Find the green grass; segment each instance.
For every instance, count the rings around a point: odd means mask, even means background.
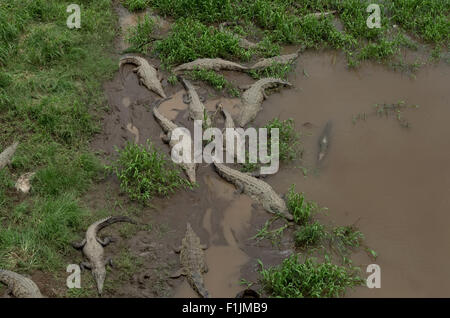
[[[299,133],[295,131],[295,124],[293,119],[281,120],[277,118],[274,118],[263,127],[268,129],[268,142],[267,149],[270,156],[271,144],[271,129],[279,129],[279,141],[278,145],[279,151],[279,159],[283,162],[289,162],[295,160],[299,158],[302,151],[301,146],[300,137]],[[242,165],[241,170],[245,172],[250,172],[254,171],[259,168],[259,163],[251,163],[247,157],[246,162]],[[246,153],[248,158],[248,152]]]
[[[287,258],[278,266],[266,268],[263,267],[260,272],[262,285],[265,291],[273,297],[292,298],[303,298],[336,297],[343,296],[348,289],[362,284],[362,280],[357,274],[355,270],[347,267],[336,265],[327,260],[321,263],[317,262],[315,258],[308,258],[302,263],[297,255],[294,254]]]
[[[212,26],[208,26],[196,20],[182,18],[176,21],[172,28],[170,33],[166,38],[155,43],[155,51],[164,64],[169,67],[178,64],[189,62],[199,58],[214,58],[218,57],[226,59],[232,59],[249,60],[252,53],[244,49],[239,46],[238,39],[228,32],[221,32]]]
[[[0,77],[0,125],[2,129],[0,149],[4,149],[14,141],[19,141],[19,146],[10,165],[0,171],[0,220],[2,227],[0,234],[0,266],[20,272],[38,269],[50,271],[62,268],[67,262],[66,258],[73,249],[69,243],[84,229],[91,214],[78,199],[97,180],[102,169],[95,157],[88,150],[88,144],[93,135],[99,131],[99,113],[106,104],[102,85],[117,69],[117,63],[109,54],[112,50],[116,22],[110,0],[80,1],[82,16],[82,29],[69,30],[66,25],[67,14],[66,9],[72,1],[48,0],[11,0],[0,2],[0,64],[2,69]],[[32,185],[31,193],[26,196],[19,196],[13,186],[19,175],[26,172],[36,172]]]
[[[185,50],[197,38],[201,38],[201,34],[209,33],[210,37],[215,38],[217,30],[210,24],[228,21],[239,21],[240,25],[234,27],[233,32],[226,32],[230,38],[235,38],[233,33],[245,36],[250,30],[248,26],[254,24],[259,30],[258,32],[250,31],[261,40],[257,48],[246,52],[227,54],[227,56],[246,61],[252,56],[273,56],[280,53],[280,44],[297,44],[305,48],[319,49],[325,47],[342,50],[347,54],[349,66],[358,66],[362,60],[371,60],[386,62],[393,58],[402,61],[400,48],[410,46],[396,38],[409,33],[432,44],[449,48],[450,23],[448,17],[450,10],[449,1],[433,0],[428,1],[416,0],[385,1],[353,0],[306,0],[302,1],[282,0],[245,0],[238,2],[226,0],[156,0],[149,4],[162,14],[174,17],[178,22],[185,23],[183,27],[175,29],[174,33],[183,34],[184,41],[179,39],[176,41],[184,58],[180,56],[174,57],[175,53],[169,53],[177,47],[174,43],[165,43],[163,52],[164,58],[171,55],[167,64],[175,64],[192,60],[200,56],[207,57],[214,57],[218,55],[208,52],[209,41],[203,41],[203,45],[195,54]],[[372,3],[380,4],[381,13],[381,28],[367,28],[366,21],[369,15],[366,11],[367,6]],[[337,10],[336,16],[342,23],[344,28],[342,32],[337,30],[333,23],[333,15],[319,18],[307,14],[330,10]],[[401,27],[394,28],[394,24]],[[201,31],[198,25],[202,25]],[[247,26],[246,30],[241,26]]]
[[[287,80],[288,78],[289,73],[291,72],[293,68],[293,64],[283,64],[274,62],[272,65],[266,68],[262,69],[254,70],[250,70],[248,73],[251,77],[255,79],[259,79],[267,77],[271,77],[283,79]]]
[[[119,157],[112,165],[106,168],[115,174],[119,179],[121,188],[132,200],[136,200],[145,204],[155,196],[165,197],[173,193],[180,188],[190,187],[190,183],[180,175],[181,171],[173,163],[173,162],[158,150],[148,141],[147,146],[144,146],[128,142],[124,149],[117,149]]]
[[[316,221],[315,222],[301,226],[295,233],[295,243],[297,247],[306,248],[317,245],[321,243],[323,239],[327,237],[327,234],[323,225]]]
[[[292,185],[289,190],[286,196],[287,207],[292,214],[294,218],[294,222],[300,225],[306,224],[311,218],[318,210],[318,204],[312,201],[307,201],[303,193],[297,193],[295,190],[295,185]]]
[[[239,90],[232,85],[232,83],[227,80],[223,75],[218,73],[213,70],[196,69],[192,71],[187,72],[187,75],[194,80],[198,80],[206,82],[208,84],[218,91],[223,91],[225,88],[231,96],[239,96],[240,94]]]
[[[137,26],[132,27],[128,30],[127,39],[128,42],[132,47],[128,50],[132,50],[140,53],[144,53],[148,52],[150,43],[152,42],[152,34],[155,29],[155,23],[154,19],[150,18],[149,16],[145,16],[143,20],[139,19]]]
[[[53,270],[63,265],[62,257],[73,250],[70,244],[76,237],[76,233],[83,229],[89,212],[80,207],[78,200],[72,194],[66,194],[50,199],[39,198],[32,202],[24,202],[16,206],[8,213],[3,212],[0,216],[2,221],[8,224],[0,233],[0,267],[27,271],[32,269]]]
[[[145,9],[149,4],[151,2],[148,0],[122,0],[122,5],[131,11],[137,11]]]

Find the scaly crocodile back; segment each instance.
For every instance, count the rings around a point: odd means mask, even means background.
[[[277,214],[278,213],[282,215],[289,220],[293,219],[287,208],[285,201],[278,195],[268,183],[249,175],[228,167],[225,165],[220,163],[214,162],[215,167],[217,171],[223,178],[232,183],[243,188],[244,193],[248,195],[263,206],[266,211]]]
[[[242,99],[241,110],[238,120],[238,126],[244,127],[248,123],[253,120],[261,109],[261,105],[263,101],[264,97],[264,89],[275,87],[279,85],[292,86],[289,82],[276,78],[263,78],[251,85],[249,89],[245,91],[242,95]]]
[[[201,58],[194,61],[179,65],[179,66],[173,69],[174,72],[188,71],[197,69],[212,70],[218,71],[223,70],[228,70],[243,71],[248,69],[248,68],[237,63],[229,61],[219,58]]]
[[[0,281],[8,286],[11,290],[14,296],[18,298],[43,298],[43,297],[37,285],[30,279],[14,272],[6,270],[0,270]]]
[[[183,271],[186,276],[188,281],[195,290],[203,297],[210,297],[204,286],[203,278],[202,273],[206,272],[207,267],[203,250],[201,244],[200,239],[192,229],[191,225],[188,222],[185,236],[182,240],[180,255],[180,261]]]

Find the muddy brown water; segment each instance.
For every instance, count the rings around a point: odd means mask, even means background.
[[[450,117],[450,68],[444,64],[425,67],[419,71],[415,79],[388,70],[384,67],[368,64],[355,71],[348,71],[342,58],[334,64],[334,54],[307,54],[301,57],[292,78],[295,88],[270,96],[264,105],[264,110],[256,120],[258,125],[278,115],[282,119],[293,118],[304,135],[305,155],[303,165],[310,171],[305,178],[298,168],[284,168],[276,175],[269,178],[269,182],[280,192],[285,192],[291,183],[295,183],[297,190],[305,192],[308,197],[329,208],[329,218],[337,224],[357,224],[366,237],[367,244],[380,254],[375,263],[381,266],[381,289],[358,288],[349,296],[390,297],[406,296],[417,297],[448,297],[450,293],[450,276],[448,272],[450,264],[450,233],[447,228],[450,220],[450,127],[447,122]],[[374,116],[373,105],[377,103],[393,103],[402,100],[408,105],[417,104],[420,108],[406,110],[403,114],[410,124],[410,128],[402,128],[393,116],[387,118]],[[317,139],[328,120],[333,123],[329,153],[318,168],[316,162],[318,148]],[[353,124],[351,116],[366,112],[367,118]],[[362,263],[363,271],[366,264]]]
[[[295,88],[282,90],[269,96],[254,123],[258,127],[275,117],[294,119],[297,131],[301,132],[304,149],[303,161],[281,166],[279,173],[266,179],[278,193],[285,194],[291,184],[330,211],[320,219],[339,225],[356,224],[365,235],[367,244],[380,255],[374,262],[362,252],[352,258],[364,271],[368,264],[375,263],[381,266],[381,289],[361,287],[349,292],[347,296],[366,297],[432,297],[449,296],[450,235],[446,228],[449,223],[450,193],[450,127],[447,123],[450,114],[448,86],[450,73],[448,65],[426,66],[419,71],[415,79],[373,64],[367,64],[356,70],[347,70],[343,56],[328,52],[302,54],[290,79]],[[251,198],[234,193],[234,187],[221,179],[210,166],[202,164],[198,170],[199,187],[191,191],[179,191],[168,199],[155,199],[153,210],[144,212],[152,221],[168,224],[169,235],[153,243],[157,238],[141,233],[127,243],[132,252],[143,257],[142,276],[155,266],[158,259],[166,263],[178,263],[178,257],[169,248],[179,243],[184,235],[186,222],[190,222],[202,241],[210,247],[205,252],[209,270],[205,277],[205,284],[213,297],[233,297],[245,287],[238,285],[241,278],[251,281],[257,281],[257,259],[268,265],[275,265],[292,252],[292,240],[284,239],[278,248],[265,241],[257,243],[251,238],[271,216],[260,208],[252,206]],[[103,151],[107,158],[114,155],[114,147],[123,147],[126,141],[144,142],[149,139],[168,154],[168,147],[160,141],[161,129],[152,117],[150,106],[158,97],[139,85],[130,65],[123,68],[123,80],[119,73],[105,88],[110,107],[103,124],[103,131],[92,143],[93,149]],[[172,86],[163,80],[164,89],[172,99],[161,106],[161,111],[172,120],[192,128],[185,115],[186,107],[182,100],[184,92],[180,84]],[[419,109],[406,109],[402,114],[410,124],[410,128],[401,127],[394,116],[380,118],[375,115],[373,105],[377,103],[393,103],[402,100],[408,105],[419,105]],[[199,85],[199,91],[209,111],[213,112],[219,99],[235,117],[237,99],[214,97],[203,85]],[[152,297],[161,294],[145,291],[153,283],[132,282],[117,292],[116,296]],[[324,161],[317,165],[318,139],[327,121],[332,122],[330,147]],[[169,295],[176,297],[197,297],[183,278],[169,283],[173,288]],[[238,85],[253,82],[249,77],[240,73],[225,72],[225,76]],[[353,116],[364,113],[367,120],[352,121]],[[306,177],[299,167],[306,168]]]

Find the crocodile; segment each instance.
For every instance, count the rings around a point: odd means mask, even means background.
[[[77,249],[82,249],[83,255],[86,257],[87,261],[81,263],[82,268],[90,269],[96,282],[97,288],[99,295],[103,293],[103,288],[106,275],[106,265],[112,265],[112,261],[111,258],[105,258],[104,253],[104,248],[114,240],[112,238],[108,237],[102,240],[97,235],[102,229],[112,224],[119,222],[126,222],[136,224],[133,220],[125,216],[109,216],[109,217],[99,220],[90,225],[86,232],[85,237],[81,243],[72,243],[73,247]]]
[[[166,95],[163,89],[159,79],[158,74],[155,68],[149,64],[147,60],[141,57],[137,56],[126,56],[121,58],[119,64],[119,68],[126,64],[132,64],[138,66],[132,70],[137,74],[139,78],[139,83],[144,85],[151,91],[155,92],[163,98],[166,98]]]
[[[230,32],[233,36],[238,39],[239,43],[238,41],[240,47],[248,50],[254,48],[258,46],[258,44],[250,41],[245,38],[239,36],[231,32]],[[225,30],[225,27],[239,25],[239,23],[237,22],[224,22],[219,25],[219,30],[222,32],[229,32]]]
[[[10,146],[5,149],[1,154],[0,152],[0,169],[2,169],[7,165],[9,164],[18,146],[18,142],[15,142]]]
[[[198,294],[204,298],[209,298],[210,296],[204,285],[202,274],[207,272],[208,270],[203,250],[207,247],[201,244],[200,239],[193,230],[189,222],[187,223],[185,236],[182,240],[181,246],[174,251],[180,254],[181,269],[175,273],[171,275],[172,278],[176,278],[184,275],[191,286]]]
[[[276,78],[264,78],[259,80],[250,86],[242,95],[240,107],[240,112],[237,123],[240,127],[244,127],[248,123],[253,120],[261,109],[261,105],[263,101],[266,96],[265,89],[275,87],[279,85],[292,86],[290,83]]]
[[[330,136],[331,132],[331,121],[328,121],[324,129],[322,134],[319,139],[319,145],[318,162],[320,162],[325,156],[329,147]]]
[[[298,58],[299,51],[295,53],[284,55],[277,56],[269,58],[265,58],[261,59],[254,64],[249,68],[252,70],[257,70],[266,68],[271,66],[276,63],[277,64],[287,64],[291,63]]]
[[[5,295],[13,294],[12,295],[18,298],[44,298],[40,291],[37,285],[30,279],[17,273],[11,271],[0,269],[0,282],[5,284],[9,287]]]
[[[222,163],[213,162],[218,174],[226,180],[234,184],[240,192],[242,192],[250,196],[255,201],[261,204],[266,211],[272,213],[281,215],[290,221],[293,220],[293,216],[289,212],[285,202],[273,189],[269,184],[262,180],[228,167]]]
[[[211,121],[209,117],[208,113],[204,105],[201,101],[198,94],[195,89],[191,82],[182,77],[180,78],[189,96],[189,104],[188,108],[189,112],[189,117],[193,120],[201,120],[206,128],[211,126]]]
[[[162,128],[166,135],[162,138],[164,142],[168,143],[171,149],[180,141],[176,140],[172,140],[171,135],[174,129],[179,128],[176,124],[164,116],[159,112],[158,107],[161,103],[169,99],[168,97],[167,99],[159,100],[153,108],[153,113],[155,118]],[[193,162],[189,163],[184,162],[178,163],[185,172],[190,182],[195,183],[196,181],[196,170],[197,164]],[[187,135],[183,135],[183,141],[188,142],[189,139],[191,139],[191,136],[186,134]],[[192,140],[190,140],[190,144],[192,145]]]
[[[248,68],[244,66],[234,62],[225,60],[220,58],[201,58],[178,66],[173,69],[174,73],[185,71],[190,71],[198,69],[211,70],[219,71],[220,70],[242,71],[246,71]]]

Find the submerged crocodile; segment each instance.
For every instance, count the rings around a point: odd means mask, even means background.
[[[15,142],[10,146],[5,149],[1,154],[0,152],[0,169],[2,169],[7,165],[9,164],[18,146],[18,142]]]
[[[185,275],[188,281],[191,286],[198,294],[204,298],[210,298],[209,294],[205,287],[202,274],[207,272],[208,270],[203,250],[206,249],[206,245],[201,245],[200,239],[193,230],[190,224],[187,223],[186,233],[181,245],[181,246],[175,250],[180,253],[180,257],[181,269],[175,273],[171,275],[172,278],[176,278]]]
[[[144,85],[151,91],[155,92],[163,98],[166,98],[166,95],[163,89],[159,79],[158,74],[155,68],[149,64],[147,60],[141,57],[137,56],[126,56],[121,58],[119,64],[119,68],[126,64],[132,64],[138,66],[132,72],[136,72],[139,78],[139,83]]]
[[[219,58],[202,58],[180,65],[173,69],[174,72],[191,71],[196,69],[213,70],[217,71],[221,70],[244,71],[248,69],[248,68],[237,63]]]
[[[319,145],[318,162],[320,162],[325,156],[329,147],[330,136],[331,132],[331,121],[328,121],[324,129],[322,134],[319,139]]]
[[[240,112],[237,123],[240,127],[244,127],[248,123],[253,120],[261,109],[261,105],[263,101],[266,96],[265,89],[275,87],[279,85],[290,86],[292,85],[290,83],[276,78],[264,78],[259,80],[250,86],[242,95],[240,108]]]
[[[181,80],[189,96],[189,104],[188,108],[189,112],[189,117],[193,120],[201,120],[206,128],[211,126],[211,121],[209,117],[208,113],[204,105],[201,101],[198,94],[195,89],[191,82],[181,77]]]
[[[276,214],[280,214],[288,220],[293,220],[293,216],[289,212],[285,202],[273,189],[268,183],[249,175],[228,167],[225,165],[220,163],[214,162],[214,165],[219,175],[236,186],[240,192],[243,192],[262,205],[266,211]]]
[[[108,244],[112,242],[112,238],[108,237],[102,240],[97,235],[102,229],[112,224],[119,222],[127,222],[135,224],[135,222],[128,217],[124,216],[111,216],[95,222],[89,226],[86,232],[85,237],[81,243],[73,243],[72,245],[77,249],[81,249],[88,261],[80,263],[82,268],[86,268],[91,270],[96,282],[98,292],[101,296],[106,275],[106,265],[112,265],[112,261],[110,257],[105,259],[104,253],[104,249]]]
[[[298,58],[298,50],[296,53],[284,55],[277,56],[269,58],[265,58],[261,59],[254,64],[254,65],[249,68],[253,70],[263,69],[273,65],[274,63],[281,64],[286,64],[291,63],[296,59]]]
[[[14,296],[18,298],[43,298],[43,297],[37,285],[30,279],[26,277],[11,271],[5,270],[0,269],[0,282],[6,284],[8,288],[6,295],[12,294]]]
[[[174,129],[178,128],[178,126],[159,112],[158,107],[161,103],[169,99],[169,98],[163,100],[159,100],[153,108],[153,113],[155,118],[162,128],[166,135],[162,138],[164,142],[168,143],[171,149],[181,141],[176,140],[172,140],[171,135]],[[178,163],[185,172],[190,182],[195,183],[196,181],[196,170],[197,164],[192,161],[190,163],[182,162]],[[192,145],[191,135],[186,134],[181,138],[184,139],[180,142],[185,142]]]

